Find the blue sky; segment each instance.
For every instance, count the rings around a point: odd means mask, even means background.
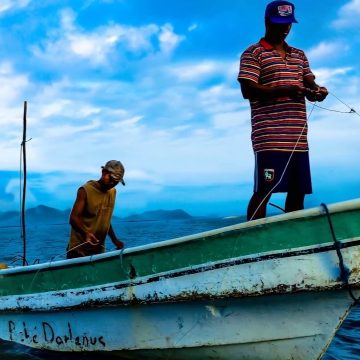
[[[100,178],[100,166],[110,159],[120,159],[126,167],[126,187],[119,187],[116,212],[120,216],[147,210],[181,208],[195,215],[244,215],[253,187],[253,156],[250,139],[250,116],[248,102],[242,99],[236,79],[241,51],[264,35],[263,14],[267,1],[193,0],[174,1],[170,0],[50,0],[5,0],[0,3],[0,123],[1,128],[0,179],[0,206],[3,211],[19,208],[19,158],[22,135],[23,101],[28,101],[27,162],[28,170],[27,207],[43,204],[63,209],[71,208],[78,187],[87,180]],[[288,39],[290,44],[306,51],[318,83],[327,87],[331,93],[322,106],[347,113],[348,109],[337,97],[360,113],[360,21],[360,0],[342,1],[327,1],[302,0],[295,2],[298,24],[294,25]],[[309,140],[314,194],[306,198],[306,207],[360,197],[360,140],[360,116],[327,111],[309,106]],[[281,206],[283,199],[279,194],[271,200]]]

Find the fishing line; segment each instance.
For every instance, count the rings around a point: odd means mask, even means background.
[[[292,157],[301,138],[307,126],[307,124],[310,119],[314,109],[316,105],[316,102],[308,102],[313,105],[312,106],[312,107],[306,121],[305,122],[301,132],[293,148],[285,167],[279,181],[275,184],[275,185],[267,194],[258,206],[255,211],[251,217],[249,221],[251,221],[254,217],[257,212],[264,202],[282,180],[285,173],[288,167]],[[349,108],[350,111],[346,113],[355,113],[359,115],[356,111],[332,93],[331,93],[335,98]],[[223,283],[226,276],[229,271],[228,267],[227,270],[221,282],[221,284]],[[233,250],[233,255],[231,256],[234,256],[235,250],[235,244]],[[329,109],[324,108],[324,109],[329,110]]]
[[[48,263],[49,266],[46,268],[45,269],[41,268],[36,271],[34,275],[30,284],[30,290],[32,290],[33,285],[36,278],[40,272],[41,270],[45,270],[51,267],[51,265],[54,261],[54,260],[60,256],[65,255],[67,255],[67,253],[87,243],[87,241],[81,243],[80,244],[69,249],[64,253],[62,253],[52,257]]]
[[[267,197],[270,195],[275,188],[281,181],[289,164],[292,157],[301,138],[307,126],[307,122],[309,121],[315,107],[321,108],[322,109],[339,113],[354,113],[360,116],[354,109],[349,106],[335,95],[336,94],[331,93],[338,101],[342,103],[349,108],[349,111],[345,112],[326,108],[318,105],[314,101],[314,103],[310,102],[312,105],[311,111],[307,117],[307,121],[305,121],[304,125],[300,134],[292,151],[288,161],[283,172],[279,181],[270,191],[265,197],[258,207],[255,211],[250,220],[252,220],[254,216]],[[219,296],[221,292],[221,286],[224,282],[224,280],[230,270],[229,266],[226,270],[220,283],[220,286],[217,291]],[[185,332],[176,342],[177,343],[191,332],[197,324],[196,322],[192,327]],[[235,249],[236,245],[234,244],[232,258],[235,254]]]
[[[282,180],[285,173],[288,167],[292,157],[304,132],[307,127],[307,125],[308,121],[309,121],[314,109],[316,106],[322,108],[322,107],[316,105],[316,102],[312,103],[313,102],[308,102],[312,104],[312,107],[306,121],[305,122],[300,134],[292,150],[288,160],[279,181],[276,183],[274,187],[270,190],[256,209],[249,221],[251,221],[259,209],[263,204],[264,202]],[[224,283],[224,281],[230,270],[229,266],[225,271],[221,283],[220,281],[220,286],[218,289],[218,294],[222,293],[221,292],[221,288]],[[346,104],[333,94],[332,95],[349,108],[349,111],[345,113],[355,113],[359,115],[355,110]],[[234,242],[234,246],[232,252],[232,257],[235,257],[236,242]],[[324,108],[325,110],[329,110],[331,111],[333,110]],[[337,111],[335,112],[339,112],[341,111]],[[189,329],[192,330],[193,328]]]
[[[288,160],[286,164],[282,174],[280,178],[276,184],[273,187],[266,195],[260,203],[249,220],[247,221],[251,221],[254,217],[259,209],[263,204],[264,202],[282,180],[285,173],[288,167],[292,157],[301,138],[307,126],[307,122],[310,118],[314,109],[314,106],[313,106],[308,116],[307,117],[307,121],[305,121],[300,134],[292,150]],[[230,268],[227,268],[222,280],[219,284],[223,284],[225,278],[230,270]],[[232,258],[235,254],[235,243],[232,252]],[[221,290],[221,286],[220,289],[218,290]]]
[[[359,116],[360,118],[360,114],[353,108],[348,105],[332,92],[328,92],[330,94],[349,109],[349,111],[343,111],[332,109],[327,108],[319,105],[315,102],[312,102],[307,100],[312,106],[310,113],[307,118],[307,121],[309,121],[313,111],[315,107],[325,110],[338,113],[349,114],[355,114]],[[291,159],[300,140],[307,125],[306,121],[294,147],[282,174],[279,181],[276,184],[267,194],[256,209],[253,214],[249,220],[249,221],[253,220],[254,216],[255,216],[259,209],[263,204],[266,199],[271,195],[273,190],[277,187],[283,178]]]
[[[332,92],[329,92],[329,94],[336,98],[336,99],[344,105],[350,110],[348,111],[342,111],[334,109],[327,108],[319,105],[315,103],[313,103],[309,101],[308,102],[312,104],[316,107],[324,110],[338,113],[347,114],[355,114],[359,116],[360,118],[360,115],[354,108],[350,106],[342,100]]]
[[[331,92],[330,94],[336,98],[336,99],[347,107],[348,107],[350,111],[348,112],[350,113],[354,113],[358,115],[359,116],[360,116],[359,112],[358,114],[357,111],[353,108],[351,107],[343,101],[333,93]]]
[[[307,121],[305,121],[304,126],[303,126],[300,134],[292,150],[288,160],[282,173],[280,178],[276,184],[271,189],[266,195],[260,203],[249,220],[248,221],[252,221],[254,217],[260,208],[266,200],[272,193],[275,188],[280,184],[283,178],[288,167],[292,157],[300,140],[303,135],[304,131],[305,130],[307,126],[307,122],[310,118],[314,109],[314,105],[311,109],[309,116],[307,117]]]
[[[266,195],[260,203],[249,220],[247,221],[251,221],[259,209],[263,204],[264,202],[282,180],[285,173],[292,157],[299,142],[307,126],[307,122],[310,118],[314,108],[314,106],[313,106],[307,118],[307,121],[305,121],[300,134],[293,148],[285,167],[283,172],[279,180],[274,186]],[[225,278],[230,270],[229,266],[226,270],[226,271],[220,284],[223,284]],[[232,253],[232,258],[235,254],[235,244],[234,242],[234,247]],[[221,288],[220,286],[219,290],[220,292]]]
[[[312,104],[316,107],[323,110],[327,110],[327,111],[339,113],[344,114],[357,113],[353,110],[355,109],[351,109],[350,111],[342,111],[328,108],[324,107],[321,106],[316,104],[317,103],[313,103],[309,101],[308,102]]]

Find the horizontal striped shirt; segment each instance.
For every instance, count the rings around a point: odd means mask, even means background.
[[[261,100],[250,100],[252,128],[252,132],[251,137],[254,151],[308,151],[305,97],[295,99],[288,97],[280,97],[275,99]],[[296,85],[304,86],[303,80],[305,76],[312,75],[307,58],[303,51],[285,44],[286,54],[285,60],[280,55],[265,39],[261,39],[259,42],[251,46],[244,51],[240,60],[240,69],[238,77],[239,82],[242,79],[253,81],[259,84],[270,86]]]

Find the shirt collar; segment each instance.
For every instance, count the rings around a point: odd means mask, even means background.
[[[271,44],[267,42],[265,38],[261,38],[260,41],[260,45],[264,47],[267,50],[273,50],[274,48],[272,44],[271,46]],[[286,51],[287,52],[291,52],[291,48],[285,41],[284,43],[284,47]]]

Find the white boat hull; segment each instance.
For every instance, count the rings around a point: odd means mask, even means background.
[[[331,219],[317,209],[289,214],[276,218],[259,220],[169,241],[86,258],[0,270],[0,339],[16,342],[30,347],[60,352],[102,352],[130,359],[199,360],[284,359],[313,360],[321,358],[360,291],[360,201],[333,207]],[[329,225],[336,229],[336,233],[330,232]]]
[[[326,340],[332,338],[337,327],[345,317],[352,300],[346,290],[326,292],[312,292],[210,301],[200,301],[172,304],[157,304],[126,307],[112,307],[60,312],[37,312],[26,314],[10,314],[1,316],[0,331],[5,340],[14,341],[32,347],[57,351],[106,351],[124,357],[136,359],[184,359],[193,360],[218,359],[229,360],[252,359],[288,359],[290,354],[292,359],[316,359]]]

